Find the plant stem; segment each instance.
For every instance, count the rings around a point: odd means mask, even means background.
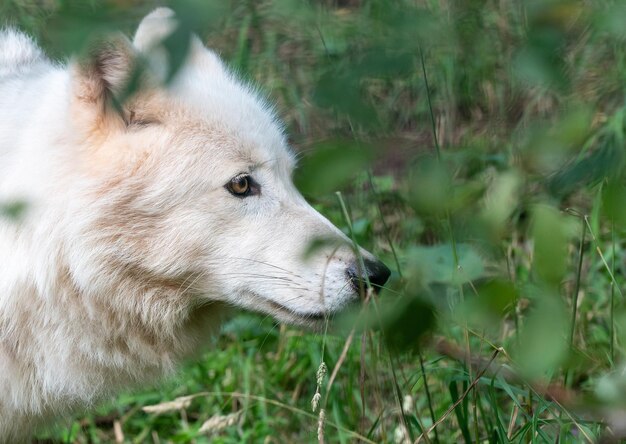
[[[579,247],[578,263],[576,275],[576,283],[572,299],[572,314],[570,330],[569,341],[569,347],[571,351],[573,348],[574,336],[575,330],[575,326],[577,315],[578,296],[580,289],[582,268],[584,253],[584,246],[586,234],[586,224],[584,218],[582,221],[582,229]]]

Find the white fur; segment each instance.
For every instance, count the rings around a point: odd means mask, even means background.
[[[304,258],[309,243],[319,237],[345,242],[346,237],[306,203],[290,181],[295,162],[273,113],[254,91],[238,82],[217,57],[194,37],[191,53],[172,84],[141,93],[132,103],[137,114],[159,122],[127,127],[99,98],[98,79],[75,63],[62,66],[49,62],[29,38],[14,30],[0,31],[0,202],[25,201],[28,209],[19,221],[0,218],[0,442],[24,441],[33,427],[90,405],[121,390],[168,375],[184,357],[197,353],[232,305],[262,312],[291,323],[314,324],[310,317],[336,312],[358,297],[345,272],[356,260],[350,247],[326,246]],[[144,19],[135,37],[134,48],[150,60],[155,78],[161,76],[166,58],[158,43],[174,27],[171,11],[159,9]],[[249,173],[261,187],[261,195],[238,199],[223,187],[238,173]],[[105,74],[115,83],[122,62],[115,62]]]

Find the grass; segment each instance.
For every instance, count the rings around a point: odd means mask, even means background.
[[[594,1],[428,0],[389,2],[379,0],[273,1],[236,1],[224,2],[175,2],[187,24],[244,76],[261,85],[277,103],[296,150],[304,154],[297,184],[315,206],[360,244],[381,256],[394,272],[389,286],[367,304],[372,329],[337,321],[326,334],[309,334],[248,313],[231,320],[202,356],[169,381],[146,391],[127,394],[40,436],[55,442],[316,442],[549,442],[568,443],[618,439],[626,388],[622,375],[626,315],[622,290],[624,274],[624,87],[626,80],[624,49],[626,9],[619,0]],[[0,16],[27,29],[59,57],[78,49],[95,30],[120,29],[128,32],[154,2],[32,2],[4,0]],[[193,395],[160,414],[143,412],[142,408]],[[311,400],[319,389],[325,419],[320,427],[319,408],[312,413]],[[317,382],[317,370],[323,361],[329,372]],[[212,417],[212,434],[198,431]]]

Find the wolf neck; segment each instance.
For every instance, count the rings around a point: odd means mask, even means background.
[[[47,400],[64,399],[63,405],[78,407],[111,395],[122,389],[171,373],[180,361],[199,347],[217,327],[222,313],[222,307],[186,304],[178,286],[171,283],[145,281],[120,273],[110,286],[91,293],[79,289],[60,251],[58,256],[39,257],[39,263],[29,264],[20,260],[33,255],[24,251],[24,242],[15,237],[14,249],[1,252],[14,251],[14,257],[2,256],[2,264],[21,262],[23,266],[0,272],[0,394],[0,414],[5,409],[14,414],[45,411]],[[8,237],[0,224],[0,243],[8,243]],[[22,404],[13,404],[18,399]]]

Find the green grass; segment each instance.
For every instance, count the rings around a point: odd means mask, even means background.
[[[238,1],[220,2],[175,2],[188,26],[219,51],[241,75],[261,85],[278,106],[296,150],[303,153],[297,184],[321,212],[395,269],[390,284],[366,306],[370,328],[358,327],[351,336],[351,323],[338,320],[326,335],[306,333],[248,313],[233,319],[197,361],[188,364],[178,376],[156,388],[121,396],[110,404],[40,435],[56,442],[114,442],[116,427],[126,442],[317,442],[319,413],[311,410],[318,368],[323,360],[329,370],[320,387],[325,442],[509,442],[591,442],[612,436],[607,414],[624,408],[626,385],[623,376],[626,313],[623,296],[626,254],[622,239],[626,222],[624,159],[625,7],[620,0],[595,1],[435,0]],[[0,6],[0,16],[27,29],[58,57],[76,50],[95,32],[119,28],[129,33],[142,14],[155,5],[148,1],[91,3],[56,0],[41,3],[7,0]],[[162,414],[144,413],[141,408],[198,393],[186,407]],[[209,435],[197,431],[211,417],[239,412],[236,423]],[[340,189],[348,211],[344,212],[335,191]],[[338,366],[332,388],[327,382]]]

